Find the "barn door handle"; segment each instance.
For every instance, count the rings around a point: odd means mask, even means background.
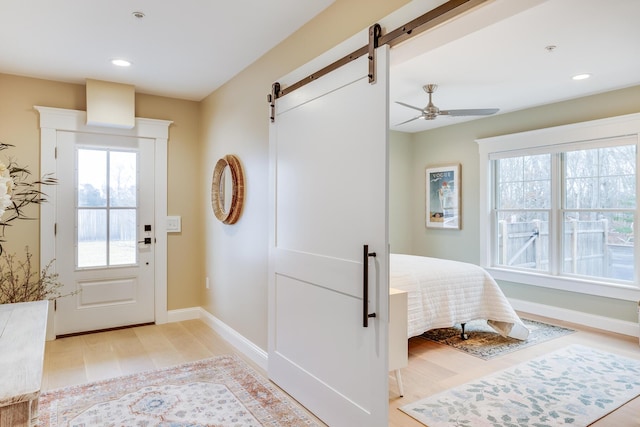
[[[377,317],[375,313],[369,313],[368,304],[368,257],[376,257],[376,252],[369,252],[368,245],[363,245],[363,327],[368,327],[368,319]]]

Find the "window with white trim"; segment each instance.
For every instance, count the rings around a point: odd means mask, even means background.
[[[638,176],[637,172],[640,125],[640,114],[479,140],[481,164],[481,222],[483,253],[483,264],[495,277],[515,282],[627,299],[638,299],[638,272],[635,266],[639,251],[634,239],[637,210]]]

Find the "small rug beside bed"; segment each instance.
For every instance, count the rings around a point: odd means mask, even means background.
[[[559,426],[564,425],[587,426],[628,402],[640,394],[640,360],[632,359],[583,346],[573,345],[478,379],[399,408],[420,422],[430,427],[442,427],[457,426],[476,427]]]
[[[521,319],[530,332],[529,337],[523,341],[508,337],[501,336],[483,320],[472,321],[466,324],[465,331],[469,335],[469,340],[461,340],[461,326],[449,328],[433,329],[419,336],[428,340],[447,345],[474,356],[486,360],[543,342],[575,332],[571,329],[526,319]]]

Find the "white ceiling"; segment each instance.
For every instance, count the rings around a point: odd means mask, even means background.
[[[192,100],[201,100],[249,65],[331,4],[335,0],[235,0],[231,1],[209,0],[102,0],[0,0],[0,72],[81,84],[88,78],[135,85],[138,92]],[[126,58],[134,64],[125,69],[114,67],[110,61],[115,58]],[[136,11],[142,11],[146,16],[139,20],[131,14]]]
[[[186,0],[180,1],[130,0],[89,1],[85,0],[0,0],[0,72],[82,84],[89,78],[135,85],[138,92],[200,101],[331,4],[334,0],[248,0],[240,1]],[[433,101],[440,109],[499,108],[502,113],[640,84],[640,0],[494,0],[476,12],[459,19],[463,31],[432,30],[392,50],[391,99],[422,107],[427,104],[427,96],[421,89],[425,83],[439,84]],[[414,132],[477,118],[440,117],[432,121],[419,120],[397,127],[393,125],[416,116],[419,112],[391,103],[390,120],[393,129]],[[134,64],[125,70],[112,66],[109,60],[121,57],[131,60]],[[591,79],[575,82],[570,76],[584,72],[593,74]],[[139,20],[131,14],[137,10],[146,16]],[[550,45],[557,46],[551,54],[544,48]]]
[[[421,87],[429,82],[440,85],[433,96],[433,103],[441,109],[500,108],[499,114],[640,84],[640,0],[497,0],[485,7],[484,13],[495,18],[496,22],[474,32],[471,19],[463,24],[472,32],[452,41],[437,34],[437,29],[392,51],[391,86],[390,122],[394,130],[414,132],[475,119],[479,117],[452,117],[442,116],[430,121],[420,119],[400,126],[394,125],[417,116],[421,112],[397,105],[394,100],[424,108],[429,100]],[[512,10],[513,15],[501,20],[498,15],[510,7],[529,7],[524,11]],[[578,73],[589,73],[593,76],[587,80],[575,81],[570,78]],[[551,53],[544,48],[551,45],[557,46]],[[421,44],[425,53],[415,56]]]

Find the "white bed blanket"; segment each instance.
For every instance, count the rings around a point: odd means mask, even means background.
[[[476,265],[455,261],[409,255],[390,254],[390,287],[408,291],[408,337],[417,336],[430,329],[450,327],[473,320],[484,319],[501,335],[523,340],[528,337],[529,331],[515,312],[497,284],[487,271]]]

